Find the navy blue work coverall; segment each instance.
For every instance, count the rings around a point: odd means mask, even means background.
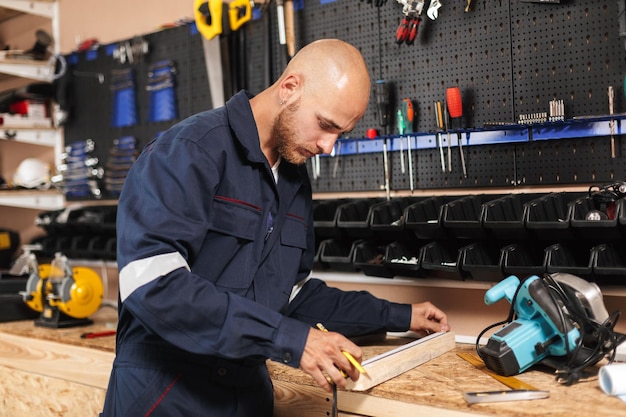
[[[314,258],[314,238],[311,187],[306,168],[281,161],[277,184],[261,148],[247,93],[243,91],[231,98],[224,107],[198,114],[180,122],[147,145],[129,173],[119,200],[117,227],[120,298],[116,354],[102,417],[244,416],[271,417],[273,410],[273,393],[265,362],[268,358],[298,368],[309,330],[317,322],[323,322],[329,330],[355,335],[384,330],[403,331],[409,328],[412,307],[380,300],[365,292],[343,292],[326,286],[320,279],[308,279]],[[292,289],[300,282],[306,282],[291,300]]]

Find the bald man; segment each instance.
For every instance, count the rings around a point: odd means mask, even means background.
[[[320,280],[309,277],[315,255],[311,187],[304,162],[314,155],[330,152],[339,134],[351,130],[366,111],[371,83],[362,56],[353,46],[338,40],[319,40],[308,45],[295,55],[279,80],[255,97],[243,90],[231,98],[225,106],[188,117],[148,144],[128,174],[118,205],[117,226],[119,281],[119,314],[116,355],[101,417],[167,416],[270,417],[273,413],[273,391],[265,363],[268,358],[306,371],[326,390],[332,390],[326,375],[340,387],[346,387],[340,369],[355,381],[360,374],[341,352],[348,351],[360,362],[361,350],[346,337],[384,331],[448,331],[447,315],[428,302],[411,305],[392,303],[363,292],[344,292],[328,287]],[[330,331],[325,333],[313,327],[322,321]]]

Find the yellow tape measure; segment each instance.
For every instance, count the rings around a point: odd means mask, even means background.
[[[476,368],[489,375],[498,381],[511,388],[518,390],[537,390],[537,388],[518,379],[514,377],[500,375],[488,369],[480,357],[475,353],[467,353],[461,352],[457,354],[458,356],[476,367]]]

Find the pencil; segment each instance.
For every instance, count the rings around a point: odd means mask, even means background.
[[[363,367],[350,353],[346,351],[341,351],[344,355],[357,370],[362,374],[367,374],[367,371]],[[322,323],[317,323],[316,326],[318,329],[324,332],[328,332],[328,331]]]

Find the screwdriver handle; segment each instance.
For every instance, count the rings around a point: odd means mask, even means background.
[[[396,31],[396,39],[395,39],[397,44],[401,44],[405,42],[407,39],[409,35],[409,21],[408,16],[404,16],[401,22]]]
[[[412,45],[416,39],[421,18],[420,18],[416,16],[411,19],[411,20],[410,24],[409,24],[407,36],[405,42],[408,45]]]
[[[446,90],[446,97],[449,114],[451,118],[458,118],[463,116],[462,101],[460,91],[458,87],[451,87]]]

